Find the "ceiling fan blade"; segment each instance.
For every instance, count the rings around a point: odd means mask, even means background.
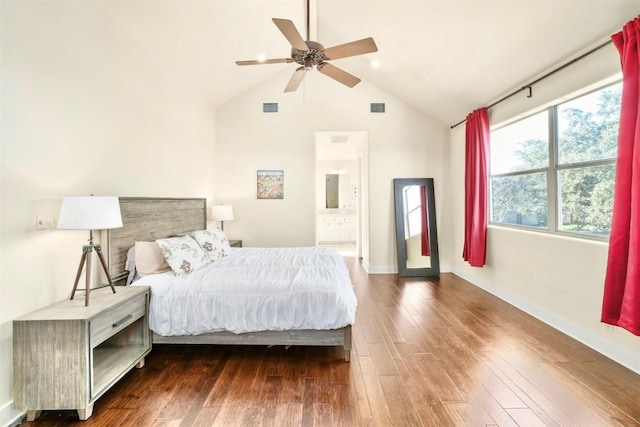
[[[285,37],[293,47],[299,50],[304,51],[309,50],[305,42],[296,28],[292,21],[286,19],[272,18],[272,20]]]
[[[364,54],[378,51],[378,49],[372,37],[367,38],[339,45],[324,49],[323,53],[326,59],[331,60]]]
[[[331,78],[351,88],[358,84],[361,80],[357,77],[331,64],[323,62],[317,66],[317,70],[321,73],[326,75]]]
[[[296,70],[289,81],[284,91],[285,92],[291,92],[296,91],[306,74],[306,71],[304,67],[300,67],[296,69]]]
[[[241,66],[248,65],[272,64],[275,63],[286,63],[293,62],[293,58],[277,58],[277,59],[255,60],[251,60],[235,61],[236,64]]]

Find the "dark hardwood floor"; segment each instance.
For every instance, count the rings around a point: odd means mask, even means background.
[[[80,423],[74,411],[45,411],[37,421],[20,425],[49,426],[75,425],[92,426],[348,426],[640,426],[640,376],[453,275],[444,273],[437,281],[398,278],[394,275],[366,275],[354,258],[347,258],[359,301],[351,363],[344,362],[341,348],[194,346],[156,345],[142,369],[134,369],[96,403],[92,418]]]

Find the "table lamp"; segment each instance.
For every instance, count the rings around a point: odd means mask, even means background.
[[[219,204],[221,205],[214,205],[212,208],[212,220],[216,221],[220,221],[221,226],[221,230],[224,230],[223,225],[224,221],[234,220],[233,209],[231,205],[225,205]]]
[[[85,267],[86,282],[85,297],[85,306],[89,306],[89,301],[92,253],[95,249],[112,291],[116,294],[100,245],[93,243],[93,231],[123,227],[118,197],[108,196],[69,196],[63,197],[58,220],[58,229],[77,230],[89,230],[89,243],[83,246],[82,254],[76,276],[70,299],[73,300],[83,268]]]

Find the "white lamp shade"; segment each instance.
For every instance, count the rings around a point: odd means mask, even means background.
[[[57,229],[80,230],[98,230],[118,228],[123,226],[119,202],[118,197],[108,196],[68,196],[63,197],[59,215]]]
[[[234,219],[233,210],[232,205],[214,205],[212,208],[212,220],[217,221],[228,221]]]

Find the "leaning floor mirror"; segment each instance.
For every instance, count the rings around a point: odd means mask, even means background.
[[[440,275],[439,262],[433,178],[399,178],[394,180],[394,191],[398,272],[399,276],[429,277]]]

